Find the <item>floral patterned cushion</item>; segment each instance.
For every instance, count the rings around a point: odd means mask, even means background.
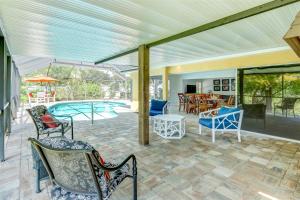
[[[47,138],[40,139],[39,142],[40,142],[44,145],[51,148],[66,150],[72,150],[78,149],[93,150],[93,147],[89,144],[85,142],[81,141],[74,140],[64,137],[45,137]]]
[[[114,191],[119,184],[124,180],[129,173],[129,170],[130,168],[128,164],[125,164],[123,167],[115,171],[111,172],[111,178],[109,182],[109,189],[112,191]],[[105,166],[108,167],[116,167],[117,165],[113,163],[105,163]]]
[[[39,106],[32,107],[30,110],[30,112],[34,121],[35,121],[35,123],[39,131],[41,131],[45,129],[45,127],[40,117],[46,113],[47,111],[47,110],[46,106],[42,105],[37,105]]]
[[[46,127],[41,118],[43,115],[48,114],[52,116],[54,120],[59,122],[63,123],[64,131],[65,132],[66,132],[71,129],[71,125],[68,120],[59,120],[54,117],[51,113],[48,113],[47,107],[43,105],[40,105],[33,107],[30,109],[29,110],[34,121],[37,127],[39,134],[49,134],[53,133],[62,132],[62,128],[60,124],[59,126],[54,128],[50,128]]]
[[[61,187],[57,186],[54,186],[51,191],[51,198],[54,200],[98,200],[98,198],[96,195],[78,194],[70,192],[68,192]],[[103,196],[103,200],[108,200],[112,193],[121,182],[125,179],[129,172],[129,165],[126,164],[120,169],[112,173],[112,177],[109,184],[109,187],[106,194],[102,191]],[[104,164],[108,167],[113,167],[117,165],[110,163],[109,163]]]
[[[111,172],[111,179],[107,182],[105,179],[103,171],[95,166],[95,170],[101,187],[102,193],[104,199],[108,199],[113,191],[115,190],[116,186],[120,184],[129,173],[129,165],[124,165],[121,169]],[[94,150],[94,148],[89,144],[85,142],[72,140],[64,137],[52,138],[48,137],[40,140],[39,141],[46,146],[57,149],[79,149]],[[66,200],[73,199],[81,199],[86,200],[84,199],[90,200],[97,199],[95,192],[87,195],[85,194],[78,194],[71,192],[67,191],[66,189],[56,185],[51,191],[52,199],[62,199]],[[118,166],[111,163],[106,163],[105,166],[110,167]],[[87,169],[78,169],[79,172],[86,170]],[[98,157],[100,153],[96,152],[96,157]],[[65,169],[65,173],[69,172]],[[84,183],[87,184],[92,184],[90,183]],[[74,166],[71,167],[74,168]]]

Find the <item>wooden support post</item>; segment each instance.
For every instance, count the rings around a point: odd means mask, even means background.
[[[245,70],[241,69],[239,71],[239,92],[240,102],[238,102],[242,105],[244,102],[244,71]]]
[[[138,101],[139,107],[138,105],[139,115],[139,143],[143,145],[145,145],[149,144],[149,48],[145,45],[140,45],[138,49],[139,72],[138,77],[139,82],[138,85]]]
[[[5,147],[5,143],[4,145],[5,139],[6,124],[5,121],[5,113],[4,109],[6,101],[6,90],[5,92],[6,86],[6,74],[7,76],[6,67],[6,60],[5,45],[5,41],[4,37],[0,36],[0,160],[1,162],[4,161],[5,157],[5,152],[4,154]]]
[[[162,78],[163,86],[163,100],[168,100],[168,87],[169,89],[168,82],[168,67],[165,67],[163,70]]]
[[[7,56],[7,75],[6,96],[6,102],[10,103],[9,104],[7,110],[6,117],[7,125],[7,129],[8,133],[11,133],[11,96],[12,74],[12,63],[11,56]]]

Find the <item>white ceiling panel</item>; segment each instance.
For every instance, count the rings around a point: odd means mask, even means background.
[[[52,59],[60,59],[89,62],[100,60],[136,47],[141,44],[148,43],[224,17],[265,3],[271,0],[217,0],[213,1],[203,0],[93,0],[0,0],[0,14],[1,22],[8,40],[8,44],[13,55],[45,58]],[[250,52],[260,50],[285,47],[287,46],[282,39],[294,17],[300,9],[300,3],[295,3],[290,5],[201,33],[162,45],[151,48],[151,67],[169,66],[180,63],[187,63],[204,59]],[[137,65],[137,52],[108,62],[124,65]]]

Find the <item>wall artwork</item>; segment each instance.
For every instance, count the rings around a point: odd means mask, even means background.
[[[222,79],[222,86],[228,86],[229,84],[229,79]]]
[[[229,86],[227,85],[228,86],[224,85],[226,86],[222,85],[222,91],[229,91]]]
[[[222,79],[222,91],[229,91],[229,79]]]
[[[221,86],[215,85],[214,87],[214,91],[220,91],[221,88],[219,87]]]
[[[231,91],[235,91],[235,79],[231,79]]]
[[[215,79],[214,81],[213,79],[213,84],[216,85],[220,85],[220,79]]]

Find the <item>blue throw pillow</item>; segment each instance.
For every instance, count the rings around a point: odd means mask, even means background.
[[[156,110],[161,111],[167,102],[168,101],[158,100],[152,99],[151,102],[151,108],[149,109],[154,110]]]

